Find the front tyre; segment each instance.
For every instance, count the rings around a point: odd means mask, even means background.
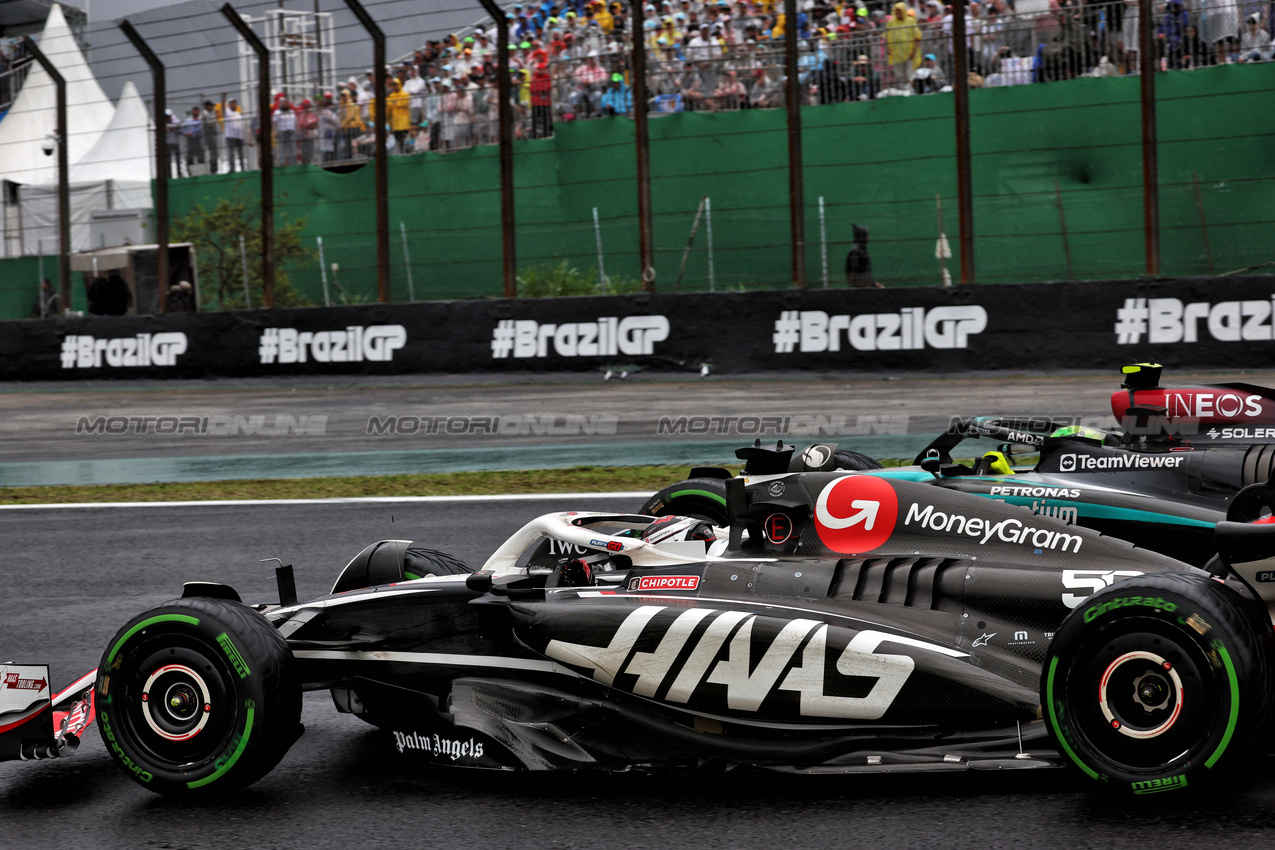
[[[300,734],[301,690],[293,654],[275,628],[258,613],[241,604],[221,599],[185,598],[167,603],[135,617],[112,638],[99,665],[96,696],[100,733],[114,760],[148,790],[167,795],[210,795],[236,790],[255,782],[276,765]]]
[[[1066,618],[1052,641],[1042,674],[1042,701],[1046,722],[1062,752],[1080,771],[1117,793],[1139,795],[1211,785],[1235,776],[1267,741],[1262,729],[1272,702],[1271,660],[1275,657],[1270,624],[1262,610],[1212,579],[1196,574],[1159,574],[1124,580],[1087,599]]]

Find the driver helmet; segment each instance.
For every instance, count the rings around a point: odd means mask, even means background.
[[[1101,429],[1078,425],[1070,425],[1056,430],[1049,435],[1049,439],[1068,439],[1079,440],[1096,445],[1118,443],[1118,438]]]

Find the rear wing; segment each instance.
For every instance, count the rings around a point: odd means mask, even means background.
[[[51,692],[47,665],[31,664],[0,664],[0,760],[35,760],[68,756],[74,753],[84,732],[95,718],[94,689],[96,670],[89,672],[57,693]]]

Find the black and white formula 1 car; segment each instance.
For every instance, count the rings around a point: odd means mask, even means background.
[[[1214,574],[1023,508],[910,482],[862,475],[802,473],[727,486],[730,521],[723,529],[692,519],[561,511],[533,519],[496,550],[479,572],[402,540],[374,543],[349,562],[328,596],[297,603],[289,567],[278,569],[281,604],[249,607],[227,585],[190,583],[182,597],[137,615],[108,642],[91,688],[82,680],[78,714],[95,711],[106,747],[126,774],[155,793],[196,796],[242,787],[275,768],[299,734],[302,690],[330,690],[337,707],[383,729],[396,752],[427,763],[504,770],[602,770],[750,766],[800,774],[1031,769],[1070,765],[1114,794],[1146,794],[1231,781],[1268,747],[1275,647],[1267,601],[1275,597],[1268,555],[1275,552],[1275,523],[1222,523],[1216,531],[1225,560]],[[28,729],[20,718],[3,733],[4,753],[30,758],[62,754],[54,724]]]

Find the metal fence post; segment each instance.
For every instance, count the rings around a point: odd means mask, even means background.
[[[631,0],[630,29],[632,36],[632,56],[633,94],[638,202],[639,255],[643,291],[655,292],[655,286],[650,161],[647,106],[645,35],[642,28],[644,0]]]
[[[274,308],[274,292],[275,270],[273,261],[274,241],[273,156],[271,114],[270,55],[268,49],[229,2],[221,6],[222,13],[255,53],[258,61],[257,107],[259,127],[261,220],[263,299],[265,308]]]
[[[168,128],[166,98],[166,67],[129,21],[125,19],[120,22],[119,27],[148,65],[152,74],[155,129],[155,208],[157,241],[158,245],[157,274],[159,281],[157,288],[158,308],[161,313],[166,311],[167,291],[170,284],[169,257],[169,210],[168,185],[170,164],[167,143]]]
[[[1160,246],[1158,194],[1158,148],[1156,114],[1156,96],[1155,75],[1158,68],[1154,21],[1154,0],[1139,0],[1140,66],[1144,224],[1145,234],[1145,274],[1155,276],[1160,275]]]
[[[377,237],[378,301],[390,302],[390,284],[387,131],[386,126],[387,114],[388,78],[386,70],[385,35],[358,0],[343,0],[373,40],[375,128],[375,196]]]
[[[499,155],[501,187],[501,209],[503,280],[505,297],[516,297],[515,207],[513,177],[513,124],[512,91],[509,67],[509,40],[508,23],[504,11],[492,0],[481,0],[482,5],[494,20],[497,32],[498,90]]]
[[[953,41],[956,51],[953,74],[956,144],[956,163],[958,190],[958,240],[960,248],[960,283],[973,284],[975,275],[973,197],[971,169],[969,86],[969,50],[966,21],[967,0],[954,0],[953,5]]]
[[[71,277],[70,262],[71,244],[67,101],[67,85],[65,79],[29,36],[24,36],[23,41],[26,48],[54,82],[56,89],[56,122],[58,167],[59,274],[61,306],[64,314],[69,310],[71,295]]]
[[[791,247],[791,270],[794,287],[802,288],[806,287],[804,220],[804,193],[802,151],[802,134],[800,108],[804,95],[798,79],[798,46],[797,35],[798,17],[796,0],[784,0],[785,23],[784,30],[787,83],[786,90],[789,178]]]

